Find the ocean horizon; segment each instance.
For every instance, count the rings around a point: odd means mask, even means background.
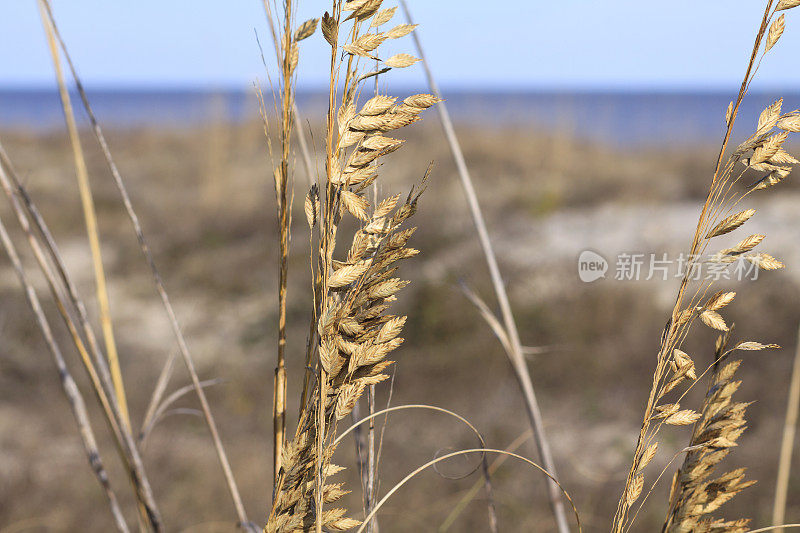
[[[719,142],[725,130],[724,118],[726,107],[736,92],[646,91],[559,91],[555,90],[503,91],[477,91],[462,90],[445,93],[450,113],[457,124],[521,128],[553,132],[595,142],[624,146],[692,145]],[[102,89],[87,91],[95,112],[104,127],[111,128],[166,127],[191,127],[211,121],[243,122],[260,119],[255,90]],[[22,129],[39,131],[64,127],[59,95],[55,89],[0,89],[0,130]],[[778,91],[752,92],[745,99],[739,113],[740,128],[753,127],[761,110],[781,95]],[[304,117],[323,115],[327,103],[327,95],[316,91],[298,91],[298,107]],[[784,93],[786,110],[800,108],[800,92]],[[408,89],[395,94],[412,94],[421,90]],[[81,107],[75,94],[76,110]],[[265,90],[268,106],[271,95]],[[77,115],[86,121],[81,109]],[[742,135],[752,133],[741,129]]]

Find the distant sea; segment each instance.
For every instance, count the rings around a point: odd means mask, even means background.
[[[724,131],[724,115],[729,101],[735,96],[735,92],[574,92],[540,91],[518,92],[480,92],[456,91],[445,94],[450,112],[456,123],[483,125],[488,128],[512,127],[555,132],[577,138],[623,146],[688,145],[700,143],[717,143]],[[97,90],[88,94],[102,125],[114,128],[152,126],[165,127],[193,127],[212,120],[241,122],[258,118],[257,101],[252,91],[120,90]],[[0,90],[0,130],[18,129],[39,130],[61,127],[63,120],[57,92],[48,90]],[[751,93],[743,104],[740,114],[740,133],[754,125],[760,111],[777,97],[778,93]],[[321,116],[327,99],[320,93],[301,92],[298,96],[298,105],[304,116]],[[784,93],[786,110],[800,107],[800,93]],[[394,91],[398,94],[410,94],[418,91]]]

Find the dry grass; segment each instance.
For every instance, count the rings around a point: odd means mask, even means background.
[[[712,329],[728,332],[729,328],[719,311],[733,301],[736,293],[721,291],[709,296],[713,282],[705,280],[692,284],[694,269],[703,263],[729,265],[747,260],[760,270],[782,269],[784,264],[765,252],[753,252],[766,235],[753,234],[732,247],[723,249],[705,260],[704,256],[713,238],[733,232],[754,216],[755,209],[734,212],[751,193],[777,185],[791,172],[791,164],[798,162],[782,148],[791,131],[800,131],[795,124],[795,111],[781,115],[782,99],[770,105],[761,114],[754,132],[728,156],[727,150],[739,108],[764,56],[777,42],[784,30],[784,15],[777,16],[777,12],[792,6],[770,0],[767,4],[737,99],[729,104],[725,117],[727,127],[708,194],[700,215],[688,253],[690,260],[680,285],[673,310],[662,334],[655,372],[634,456],[614,519],[613,532],[622,532],[629,528],[636,515],[630,512],[642,493],[645,482],[644,470],[652,458],[658,445],[657,436],[663,425],[695,425],[703,416],[702,412],[682,408],[678,401],[667,403],[666,396],[687,381],[689,390],[698,379],[694,361],[681,348],[696,318]],[[741,482],[741,475],[715,483],[711,501],[703,488],[674,490],[670,508],[678,510],[664,527],[671,531],[699,530],[718,531],[745,531],[745,521],[705,523],[697,518],[705,512],[694,512],[698,503],[707,503],[709,513],[749,484]],[[767,174],[746,188],[736,187],[748,168]],[[713,451],[730,447],[734,439],[712,440],[703,441],[702,446]],[[779,346],[755,342],[740,342],[732,350],[761,350]],[[700,466],[714,466],[705,455]],[[712,367],[729,352],[721,352]],[[739,171],[736,165],[741,162],[745,168]]]
[[[137,242],[109,262],[109,279],[120,278],[137,249],[144,253],[148,272],[132,278],[136,288],[148,273],[154,281],[191,382],[167,395],[175,358],[152,367],[145,377],[156,384],[154,393],[128,390],[132,413],[146,412],[138,439],[121,403],[121,379],[116,380],[78,292],[88,280],[75,280],[54,236],[9,159],[3,151],[2,184],[66,331],[54,335],[36,292],[40,288],[25,273],[27,258],[17,252],[13,240],[18,237],[0,225],[1,237],[63,382],[88,457],[119,531],[128,531],[127,521],[138,507],[141,526],[152,531],[165,530],[165,523],[198,523],[222,486],[230,493],[235,513],[226,509],[210,518],[223,521],[222,531],[236,523],[245,531],[258,527],[249,523],[245,508],[258,509],[266,532],[377,529],[371,518],[379,511],[389,518],[380,526],[389,530],[427,530],[449,505],[429,496],[449,492],[450,502],[469,501],[475,496],[467,481],[465,495],[454,492],[454,481],[431,479],[431,489],[393,506],[401,488],[431,467],[452,467],[457,457],[493,452],[542,468],[519,454],[485,445],[487,439],[507,441],[520,432],[515,415],[527,404],[485,376],[503,372],[476,354],[495,347],[476,332],[476,319],[461,311],[463,298],[442,285],[450,280],[434,269],[463,264],[476,250],[458,248],[473,232],[459,227],[452,191],[445,188],[417,234],[439,260],[420,286],[403,291],[408,301],[396,301],[408,283],[398,270],[400,260],[417,255],[407,243],[416,229],[405,227],[416,212],[422,189],[413,188],[408,195],[390,195],[382,200],[367,192],[380,178],[383,184],[407,184],[430,131],[414,130],[418,144],[403,166],[402,141],[385,135],[418,121],[420,114],[440,100],[425,93],[402,100],[376,93],[372,98],[361,97],[362,87],[385,68],[363,74],[358,67],[380,61],[379,48],[386,39],[403,38],[415,29],[404,23],[382,32],[378,27],[390,23],[394,9],[383,9],[379,0],[335,1],[320,26],[331,51],[329,106],[324,126],[324,170],[302,198],[304,215],[297,225],[291,220],[295,188],[291,137],[296,116],[292,85],[298,42],[314,33],[315,20],[295,26],[291,1],[284,1],[280,44],[276,38],[282,80],[276,93],[277,137],[268,137],[272,129],[266,104],[261,105],[268,138],[281,147],[273,155],[277,227],[266,231],[280,244],[274,258],[257,253],[267,220],[260,217],[263,197],[254,201],[249,191],[231,211],[230,227],[210,235],[185,193],[169,214],[185,226],[155,239],[155,250],[178,265],[180,291],[192,289],[201,278],[210,307],[222,310],[224,298],[250,296],[254,273],[273,260],[279,293],[276,312],[249,299],[249,309],[257,318],[231,319],[226,326],[239,340],[231,346],[259,356],[240,360],[235,373],[238,383],[248,382],[230,406],[230,395],[215,396],[224,406],[221,433],[211,412],[206,389],[218,380],[201,381],[115,160],[83,94],[103,160],[114,179],[111,189],[84,190],[83,213],[120,220],[109,199],[120,194]],[[541,425],[554,424],[555,461],[570,466],[554,486],[576,488],[577,502],[585,501],[585,530],[606,530],[614,502],[605,495],[619,480],[623,459],[630,452],[624,436],[636,431],[621,421],[633,414],[630,400],[650,394],[612,531],[629,531],[637,518],[647,531],[662,525],[653,497],[646,509],[643,494],[659,496],[661,475],[645,484],[644,468],[657,466],[668,472],[672,461],[663,461],[663,449],[677,444],[661,433],[664,426],[694,425],[686,456],[674,479],[664,531],[747,531],[746,519],[723,521],[708,516],[748,485],[740,468],[711,481],[709,472],[740,442],[746,404],[732,402],[740,382],[731,381],[739,363],[723,363],[733,350],[759,351],[775,344],[739,342],[727,349],[731,318],[722,318],[736,294],[727,287],[713,292],[709,282],[693,283],[688,274],[681,281],[675,304],[658,304],[638,292],[558,293],[560,287],[525,300],[526,277],[509,267],[506,282],[522,290],[516,295],[518,316],[501,325],[488,306],[475,300],[511,355],[524,367],[522,340],[514,338],[518,327],[531,342],[557,344],[570,339],[564,357],[536,356],[541,389],[548,400]],[[362,473],[341,471],[340,422],[351,414],[368,389],[391,378],[388,356],[403,343],[407,352],[427,355],[420,366],[405,374],[406,386],[380,390],[372,404],[424,397],[417,388],[426,383],[432,404],[452,401],[441,384],[459,379],[469,392],[462,400],[468,411],[495,421],[479,448],[455,442],[458,451],[442,453],[441,434],[452,437],[443,424],[414,429],[370,448],[373,459],[403,457],[419,462],[417,468],[390,467],[384,469],[400,482],[380,488],[384,496],[377,502],[370,484],[379,482],[376,463],[358,459],[368,470],[365,497],[347,496]],[[797,161],[784,148],[789,133],[800,130],[797,112],[782,113],[780,100],[763,111],[754,134],[728,155],[726,149],[742,98],[744,97],[763,55],[776,44],[786,26],[778,11],[794,5],[769,1],[742,88],[725,119],[729,126],[689,252],[703,255],[713,239],[754,224],[756,211],[739,205],[754,192],[779,184]],[[165,442],[153,435],[159,420],[174,414],[199,414],[210,432],[222,475],[203,479],[207,474],[190,461],[181,471],[192,503],[186,504],[182,493],[162,494],[177,483],[170,469],[171,453],[205,450],[190,434],[193,446]],[[520,496],[518,507],[509,503],[511,493],[489,491],[490,528],[540,529],[546,518],[546,499],[532,497],[530,478],[516,479],[514,484],[495,471],[492,486],[501,483]],[[588,191],[562,190],[556,206],[519,194],[512,181],[496,219],[507,223],[509,204],[523,213],[523,222],[546,221],[553,212],[584,205]],[[666,308],[671,317],[663,330],[655,374],[648,394],[640,374],[649,370],[640,357],[633,365],[618,353],[647,353],[656,328],[645,326],[640,331],[619,331],[633,308],[641,324],[653,325]],[[774,270],[783,266],[771,255],[755,251],[765,236],[759,232],[721,250],[707,260],[723,266],[746,260],[762,270]],[[702,372],[689,354],[703,344],[688,337],[689,328],[697,318],[711,330],[725,331],[713,362]],[[263,375],[272,361],[263,359],[267,338],[277,338],[271,438],[253,438],[254,429],[268,426]],[[237,242],[218,257],[222,264],[209,270],[180,263],[180,257],[206,238],[210,254],[220,242]],[[441,529],[485,523],[485,508],[449,514]],[[764,317],[738,322],[782,342],[794,328],[781,329]],[[264,506],[268,477],[254,450],[273,448],[273,504]],[[60,346],[75,348],[88,379],[72,380]],[[234,471],[219,435],[230,432],[246,436],[235,441],[235,458],[252,457]],[[65,229],[58,239],[77,238],[70,230],[75,218],[56,205],[53,229]],[[202,373],[218,371],[219,340],[202,352]],[[78,148],[73,153],[87,187],[92,153]],[[695,383],[710,374],[709,390],[698,409],[685,408],[696,399]],[[120,334],[121,355],[146,342],[139,333]],[[237,159],[240,175],[263,185],[260,163],[248,167]],[[168,333],[154,335],[151,355],[164,361]],[[403,53],[384,59],[387,68],[411,66],[416,59]],[[522,246],[501,232],[491,245],[517,252]],[[100,463],[101,448],[116,451],[123,469]],[[631,390],[610,392],[604,384],[633,375]],[[93,416],[82,404],[81,389],[97,396],[99,410]],[[576,433],[591,435],[592,461],[585,460],[586,446],[574,447]],[[122,360],[119,375],[138,383],[132,369],[147,367]],[[294,433],[285,431],[294,421],[289,390],[297,390],[299,410]],[[98,419],[110,426],[108,438],[96,439],[92,426]],[[311,269],[311,280],[290,281],[289,270]],[[740,184],[747,171],[763,177],[744,190]],[[290,254],[290,234],[309,233]],[[133,491],[123,491],[108,479],[126,479],[132,483]],[[487,255],[493,279],[499,277],[491,246]],[[101,296],[97,314],[101,323],[110,316]],[[487,150],[486,131],[479,131],[472,141]],[[746,300],[748,315],[758,306],[758,293]],[[122,163],[148,175],[138,158]],[[53,46],[59,41],[44,1]],[[79,513],[65,530],[86,527]],[[401,337],[406,325],[416,333],[411,343]],[[151,312],[135,311],[137,329]],[[574,404],[554,400],[580,391]],[[608,157],[619,180],[619,155]],[[596,340],[618,331],[606,347]],[[201,410],[183,396],[194,391]],[[194,324],[216,338],[220,330]],[[144,206],[157,221],[160,207]],[[249,273],[232,280],[226,271]],[[499,158],[500,148],[482,159]],[[258,143],[249,145],[257,161]],[[153,145],[168,145],[163,135]],[[495,290],[502,302],[506,289]],[[99,265],[98,244],[93,263]]]
[[[650,354],[669,305],[662,284],[602,282],[589,288],[575,278],[572,251],[552,257],[546,268],[568,275],[546,276],[545,267],[530,268],[531,253],[515,258],[508,250],[530,248],[543,230],[569,219],[566,238],[577,238],[596,225],[614,234],[621,249],[643,233],[630,225],[631,207],[598,194],[598,205],[570,195],[547,214],[537,209],[553,169],[541,162],[553,139],[541,134],[499,130],[489,142],[508,149],[491,157],[471,157],[471,164],[498,178],[490,185],[480,180],[475,185],[487,202],[486,215],[498,233],[495,242],[524,343],[552,346],[553,352],[530,357],[561,478],[581,511],[585,531],[607,531],[637,415],[637,406],[647,394],[643,377],[652,371]],[[207,205],[196,189],[198,172],[182,158],[201,162],[211,130],[108,132],[122,172],[131,176],[130,188],[180,316],[202,379],[222,377],[224,384],[207,389],[248,511],[256,518],[270,489],[262,482],[271,476],[269,390],[263,383],[275,368],[269,354],[277,335],[276,305],[263,294],[278,279],[276,256],[265,243],[279,242],[270,192],[264,182],[263,135],[258,123],[230,127],[235,144],[225,166],[230,200],[218,206]],[[416,216],[415,247],[425,252],[400,269],[412,282],[398,303],[397,313],[409,316],[398,361],[393,404],[422,402],[446,407],[469,417],[493,447],[504,448],[526,428],[524,408],[500,346],[458,290],[458,279],[465,279],[480,292],[490,292],[479,245],[469,241],[471,222],[461,199],[454,168],[433,141],[438,125],[421,123],[408,129],[408,141],[382,177],[390,190],[414,179],[415,162],[436,157],[440,161]],[[79,530],[84,515],[104,505],[80,453],[80,448],[37,331],[31,329],[18,286],[6,274],[2,278],[5,356],[0,363],[0,402],[4,406],[3,455],[15,463],[0,490],[0,524],[11,524],[31,516],[60,520],[50,531]],[[113,185],[98,183],[98,217],[104,232],[109,277],[126,380],[140,385],[128,391],[134,413],[144,413],[172,337],[148,288],[148,274],[117,207]],[[144,452],[163,511],[173,525],[229,520],[226,490],[199,418],[174,415],[155,426]],[[780,430],[791,360],[784,351],[744,360],[741,396],[759,400],[748,409],[751,428],[730,459],[762,481],[726,506],[728,516],[751,516],[760,523],[769,523]],[[68,143],[56,136],[6,135],[6,143],[55,232],[81,292],[91,290],[91,265],[85,262],[78,194],[59,194],[71,163]],[[684,191],[703,176],[703,162],[714,156],[711,149],[694,153],[642,154],[593,146],[588,149],[633,171],[617,174],[617,189],[638,188],[649,201],[643,211],[675,212],[686,228],[700,198]],[[429,415],[390,415],[383,448],[380,491],[443,447],[475,444],[457,427]],[[758,331],[761,338],[792,347],[796,341],[797,294],[789,271],[758,280],[759,291],[743,290],[725,319]],[[384,531],[409,531],[425,522],[438,525],[476,480],[447,481],[430,474],[407,486],[380,510]],[[540,479],[508,462],[493,476],[500,530],[531,530],[549,518],[547,500]],[[289,294],[289,344],[306,342],[309,289],[303,272],[309,252],[301,199],[297,198]],[[767,228],[775,255],[789,258],[796,221],[787,210]],[[633,531],[656,530],[663,521],[667,495],[657,489]],[[487,523],[482,494],[449,529],[455,531]],[[605,168],[586,173],[578,160],[564,171],[602,189],[612,184]],[[337,460],[349,468],[339,476],[354,488],[361,482],[347,442],[340,445]],[[681,449],[689,438],[667,432],[651,468],[661,471],[670,447]],[[659,181],[638,182],[640,173],[680,174],[687,185],[665,190]],[[469,155],[484,142],[479,132],[462,127],[457,130]],[[714,338],[700,329],[684,351],[700,354]],[[290,382],[288,422],[293,429],[300,389]],[[89,532],[113,529],[109,516],[99,513]],[[89,174],[104,172],[102,155],[90,151]],[[532,184],[523,188],[510,168],[526,169]],[[288,357],[289,376],[302,376],[302,361]],[[178,364],[170,390],[189,382]],[[678,247],[684,231],[668,231],[668,248]],[[354,495],[345,501],[351,509],[360,509],[362,500]],[[103,456],[113,477],[119,475],[114,459]],[[790,497],[787,518],[796,519],[798,508]],[[419,510],[413,517],[399,512],[407,504]],[[385,387],[379,386],[377,406],[385,405]],[[526,444],[518,452],[532,457],[536,449]],[[229,526],[209,526],[199,531],[226,531]],[[583,435],[583,452],[576,448],[575,434]],[[663,245],[654,235],[642,247]],[[190,397],[175,406],[195,407]],[[129,499],[122,498],[123,509],[129,514]],[[796,196],[787,189],[789,206]]]

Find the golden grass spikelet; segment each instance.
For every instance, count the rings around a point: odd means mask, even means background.
[[[410,66],[420,61],[420,59],[406,53],[399,53],[388,58],[383,62],[388,66],[394,68],[405,68]]]
[[[403,102],[405,106],[422,109],[426,109],[442,101],[442,99],[430,94],[418,94],[407,97]]]
[[[376,28],[390,21],[393,17],[398,7],[394,7],[382,10],[376,13],[371,22],[370,25],[371,28]]]
[[[343,266],[343,267],[331,274],[328,280],[328,285],[333,288],[343,287],[352,283],[358,279],[369,267],[371,261],[361,261],[355,264]]]
[[[354,103],[348,103],[341,105],[337,111],[337,122],[340,136],[344,133],[352,120],[356,114],[356,109]]]
[[[382,282],[370,288],[368,292],[369,297],[374,299],[391,297],[411,282],[405,281],[398,278],[392,278],[392,279]]]
[[[731,120],[734,106],[733,105],[733,101],[731,101],[726,109],[725,120],[726,125],[730,125]]]
[[[747,520],[725,521],[706,516],[715,511],[741,491],[755,482],[745,480],[744,469],[736,469],[712,480],[711,475],[720,461],[730,453],[730,449],[735,447],[746,425],[745,419],[746,403],[734,403],[732,397],[740,382],[730,382],[739,366],[739,360],[725,365],[715,373],[703,403],[683,464],[675,474],[670,493],[669,509],[663,530],[668,533],[706,531],[724,532],[747,531]],[[727,340],[727,335],[718,340],[716,353],[718,358],[723,354]]]
[[[673,414],[668,417],[664,420],[664,424],[680,426],[692,424],[700,418],[701,414],[689,409],[685,409]]]
[[[386,322],[379,332],[375,340],[376,344],[384,343],[393,339],[399,335],[407,319],[406,315],[401,317],[395,317]]]
[[[706,303],[704,307],[714,311],[718,310],[732,302],[736,295],[736,292],[728,292],[720,291],[712,296]]]
[[[383,132],[404,127],[418,120],[417,116],[409,113],[387,112],[380,115],[370,116],[358,115],[349,122],[350,129],[365,131],[365,132],[376,131]]]
[[[763,241],[766,235],[760,234],[754,234],[741,241],[736,245],[734,247],[723,250],[720,253],[727,255],[738,255],[750,251]]]
[[[315,227],[319,214],[319,189],[316,183],[310,189],[306,196],[304,203],[304,211],[309,228]]]
[[[383,0],[357,0],[344,3],[341,10],[348,11],[353,11],[353,13],[344,20],[346,21],[355,18],[359,21],[361,21],[373,15],[380,7]]]
[[[342,47],[345,52],[364,57],[371,58],[370,52],[371,52],[378,48],[387,38],[386,34],[380,33],[375,34],[366,34],[362,35],[354,42]]]
[[[343,2],[341,7],[342,11],[354,11],[364,7],[370,0],[348,0]]]
[[[340,390],[336,403],[335,414],[336,420],[340,420],[351,413],[356,402],[363,393],[366,386],[361,382],[354,382],[343,386]]]
[[[333,17],[326,11],[323,16],[321,22],[321,27],[325,40],[332,46],[336,46],[338,39],[338,25],[336,19]]]
[[[780,1],[775,9],[777,11],[785,10],[790,9],[796,7],[800,4],[800,0],[780,0]]]
[[[639,464],[638,469],[640,471],[644,470],[648,466],[655,456],[657,452],[659,446],[658,442],[655,442],[646,449]]]
[[[672,369],[676,374],[674,379],[686,376],[693,380],[697,379],[695,368],[695,364],[688,354],[677,348],[673,349],[673,358],[671,362]]]
[[[359,115],[366,116],[381,115],[390,109],[396,102],[397,98],[384,95],[376,95],[368,100],[359,111]]]
[[[748,209],[730,216],[721,221],[706,234],[706,239],[711,239],[711,238],[726,234],[736,229],[742,225],[754,215],[756,211],[753,209]]]
[[[777,127],[782,130],[790,132],[800,132],[800,114],[793,112],[794,113],[789,113],[781,117],[777,122]]]
[[[395,208],[401,195],[393,195],[381,201],[381,202],[376,208],[373,214],[373,219],[381,219],[389,215]],[[407,229],[400,232],[396,233],[389,239],[388,244],[391,247],[397,247],[400,239],[410,231],[413,233],[413,229]],[[406,242],[402,242],[403,246]]]
[[[752,190],[760,190],[768,188],[773,186],[779,183],[789,175],[790,171],[786,169],[779,169],[772,172],[767,176],[758,181],[751,186]]]
[[[781,347],[776,344],[763,344],[758,342],[752,341],[748,341],[739,343],[735,348],[737,350],[754,350],[773,349],[777,349]]]
[[[655,413],[656,413],[653,417],[653,419],[665,418],[679,411],[680,407],[679,403],[672,403],[670,404],[665,404],[655,407]]]
[[[294,41],[300,41],[312,36],[315,32],[320,19],[317,18],[312,18],[302,23],[295,33]]]
[[[800,161],[795,158],[790,154],[783,149],[779,149],[774,156],[770,158],[769,162],[775,165],[788,164],[795,164],[800,163]],[[769,170],[776,170],[778,169],[772,168]]]
[[[297,42],[293,42],[290,47],[289,66],[289,74],[292,74],[296,68],[299,61],[299,47]]]
[[[400,24],[389,30],[386,34],[388,38],[392,39],[396,39],[401,38],[407,35],[416,29],[419,26],[416,24]]]
[[[365,137],[365,132],[354,130],[347,129],[341,134],[339,141],[339,148],[342,149],[347,148],[356,144],[362,141]]]
[[[776,124],[779,119],[783,101],[784,99],[780,98],[765,108],[760,115],[757,124],[757,135],[762,134],[772,129]]]
[[[369,201],[363,196],[347,190],[342,190],[341,195],[342,203],[347,210],[356,218],[364,221],[368,220],[367,210],[369,207]]]
[[[773,270],[785,268],[785,264],[784,264],[770,255],[762,252],[745,256],[746,259],[754,265],[763,270]]]
[[[774,157],[780,149],[782,145],[786,140],[788,136],[788,132],[784,131],[783,132],[770,136],[761,144],[755,148],[753,155],[750,159],[750,164],[752,165],[767,161]]]
[[[711,310],[706,310],[700,313],[700,318],[703,323],[712,328],[718,330],[727,332],[728,328],[724,320],[720,314],[715,311]]]
[[[633,504],[637,500],[641,494],[644,484],[644,476],[641,474],[637,475],[626,494],[626,500],[629,506]]]
[[[782,14],[774,21],[770,27],[767,38],[765,46],[765,52],[769,51],[778,41],[785,29],[785,15]]]
[[[377,177],[377,167],[373,165],[359,168],[354,168],[345,172],[335,180],[332,182],[337,185],[342,185],[346,184],[350,186],[358,185],[372,180]]]
[[[390,149],[396,149],[405,141],[379,135],[371,135],[362,144],[362,148],[371,150],[382,151]]]

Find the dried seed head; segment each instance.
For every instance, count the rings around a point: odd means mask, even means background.
[[[370,52],[374,50],[387,39],[386,35],[381,33],[376,34],[364,34],[358,37],[355,42],[349,44],[342,47],[345,52],[364,57],[371,58]]]
[[[758,342],[750,341],[747,342],[742,342],[737,345],[734,349],[741,350],[745,350],[756,351],[766,349],[777,349],[781,347],[776,344],[763,344]]]
[[[763,252],[745,256],[746,259],[759,268],[765,270],[774,270],[784,268],[786,265],[779,261],[770,255]]]
[[[779,183],[790,174],[790,170],[781,168],[773,171],[767,176],[751,185],[751,190],[762,190],[773,186]]]
[[[381,115],[390,109],[396,102],[397,98],[383,95],[376,95],[368,100],[359,111],[359,115],[366,116]]]
[[[421,109],[426,109],[442,101],[442,99],[436,96],[429,94],[418,94],[407,97],[403,102],[405,106]]]
[[[383,62],[388,66],[394,68],[404,68],[412,65],[421,60],[406,53],[402,53],[391,56]]]
[[[393,7],[377,12],[371,22],[370,27],[376,28],[388,22],[394,15],[398,7]]]
[[[633,481],[628,487],[625,498],[626,498],[626,502],[629,507],[638,499],[642,491],[644,484],[644,476],[641,474],[637,474]]]
[[[655,456],[658,448],[658,441],[652,444],[645,450],[639,463],[638,470],[641,471],[645,469],[650,463]]]
[[[368,220],[367,211],[369,207],[369,201],[364,196],[357,194],[345,189],[341,191],[341,197],[342,203],[347,210],[356,218],[364,221]]]
[[[720,291],[708,300],[704,307],[711,310],[715,311],[729,304],[733,300],[736,295],[736,292],[726,292]]]
[[[413,31],[418,25],[414,24],[400,24],[387,32],[386,34],[388,38],[395,39],[403,37],[407,35]]]
[[[790,113],[781,117],[777,122],[777,127],[785,131],[794,132],[800,132],[800,114],[796,113]]]
[[[785,15],[782,14],[774,21],[770,27],[767,37],[765,48],[765,53],[768,51],[776,44],[783,33],[785,28]]]
[[[721,315],[715,311],[707,310],[700,313],[700,318],[703,323],[712,328],[717,330],[724,331],[728,331],[728,328],[724,320]]]
[[[751,165],[770,160],[778,152],[788,136],[788,132],[784,132],[772,136],[765,140],[765,142],[755,148],[753,155],[750,160]]]
[[[759,116],[757,127],[757,135],[764,133],[774,127],[779,118],[783,100],[782,97],[765,108]]]
[[[322,17],[321,28],[325,39],[332,47],[337,45],[338,37],[338,26],[335,18],[333,17],[326,11]]]
[[[666,418],[664,422],[665,424],[681,426],[682,425],[688,425],[692,424],[698,420],[701,415],[693,410],[688,409],[686,410],[678,411],[678,412]]]
[[[708,239],[728,233],[736,229],[742,225],[755,214],[755,210],[749,209],[730,216],[720,222],[711,230],[706,234],[706,239]]]
[[[304,204],[304,210],[309,228],[315,227],[319,213],[319,193],[317,184],[314,184],[310,189],[306,196]]]
[[[776,11],[787,10],[796,7],[800,4],[800,0],[780,0],[776,8]]]
[[[366,271],[370,264],[370,261],[360,261],[352,265],[348,265],[341,268],[329,276],[328,281],[328,287],[336,288],[344,286],[354,282]]]
[[[362,147],[371,150],[381,151],[389,149],[393,149],[400,146],[404,141],[378,135],[374,135],[369,137],[362,143]]]
[[[300,41],[307,38],[311,36],[315,33],[319,20],[318,18],[312,18],[302,23],[295,33],[295,41]]]
[[[354,12],[344,20],[348,20],[355,18],[359,21],[364,20],[374,14],[380,7],[383,0],[353,0],[346,2],[342,6],[343,11],[352,11]]]
[[[776,154],[769,159],[769,163],[776,165],[785,164],[796,164],[800,162],[790,154],[781,148],[776,153]],[[777,168],[772,168],[769,170],[777,170]]]
[[[726,249],[721,251],[722,254],[731,255],[738,255],[749,251],[761,243],[766,236],[762,234],[754,234],[741,241],[737,245],[732,248]]]

